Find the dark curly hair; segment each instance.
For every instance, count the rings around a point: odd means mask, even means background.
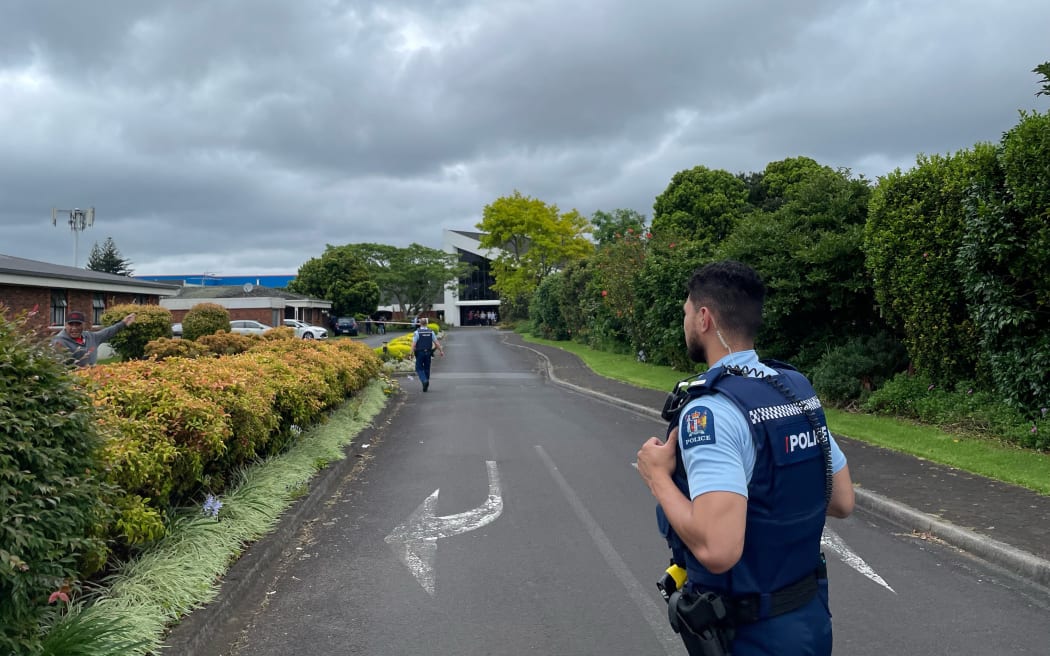
[[[762,324],[762,312],[766,289],[757,272],[749,266],[734,260],[726,260],[710,263],[694,271],[688,283],[689,300],[695,308],[706,306],[714,312],[720,326],[729,332],[754,340]]]

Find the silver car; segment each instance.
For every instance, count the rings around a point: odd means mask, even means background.
[[[267,331],[272,329],[272,327],[257,321],[251,320],[230,320],[231,332],[244,335],[261,335]]]

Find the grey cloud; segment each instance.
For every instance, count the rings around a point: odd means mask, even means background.
[[[793,3],[594,0],[590,2],[320,1],[248,0],[68,3],[51,0],[11,3],[0,10],[0,169],[0,252],[61,262],[71,259],[72,236],[48,225],[51,206],[96,205],[99,223],[81,237],[82,245],[111,235],[141,273],[186,268],[214,271],[292,271],[331,242],[440,243],[440,228],[472,228],[485,204],[515,189],[582,212],[626,206],[651,216],[652,203],[676,171],[700,164],[735,171],[760,170],[770,161],[802,154],[875,177],[924,153],[952,151],[998,137],[1015,122],[1018,107],[1040,107],[1032,67],[1048,58],[1044,46],[1050,6],[1038,2],[871,1],[860,5],[820,0]]]

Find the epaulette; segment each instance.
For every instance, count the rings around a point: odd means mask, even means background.
[[[713,390],[718,380],[726,374],[724,367],[716,367],[705,372],[691,377],[678,382],[666,400],[660,416],[666,421],[671,422],[675,421],[678,414],[689,401]]]

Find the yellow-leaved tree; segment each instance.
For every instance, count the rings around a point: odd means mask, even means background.
[[[492,269],[495,280],[494,289],[502,296],[501,316],[510,319],[527,318],[529,300],[541,281],[550,274],[560,270],[572,262],[582,260],[594,252],[594,244],[584,236],[591,230],[591,223],[575,209],[562,213],[557,206],[522,194],[516,190],[511,196],[500,197],[484,208],[482,221],[475,226],[484,233],[480,240],[481,246],[498,250],[499,254],[492,262]]]

